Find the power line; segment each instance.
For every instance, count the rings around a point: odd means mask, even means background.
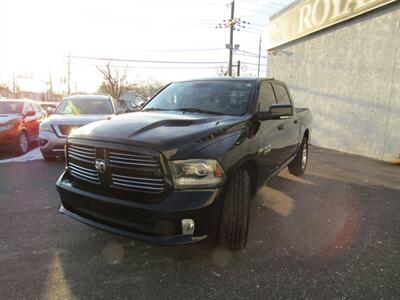
[[[257,58],[258,60],[258,55],[249,54],[243,53],[236,53],[235,55],[239,56],[243,56],[253,58]],[[267,58],[266,56],[262,56],[259,58],[267,59]]]
[[[128,62],[145,63],[166,64],[210,64],[216,64],[220,65],[222,64],[224,65],[228,63],[226,62],[220,62],[216,61],[212,62],[202,61],[166,61],[146,60],[128,59],[116,58],[94,57],[85,56],[81,56],[71,55],[70,58],[73,59],[94,60],[112,62],[110,61],[123,62]],[[244,64],[254,65],[258,65],[259,64],[248,62],[241,62]],[[70,56],[65,56],[68,57]]]
[[[111,58],[99,57],[79,56],[71,56],[71,58],[77,59],[98,60],[110,61],[129,62],[149,63],[170,64],[224,64],[227,62],[221,62],[215,61],[211,62],[201,61],[203,62],[197,61],[168,61],[148,60],[127,59],[117,58]]]
[[[258,32],[249,30],[240,30],[240,32],[251,33],[251,34],[262,35],[263,33],[262,32]]]
[[[179,50],[181,49],[173,50],[134,50],[131,52],[145,52],[143,53],[151,52],[156,53],[154,52],[161,53],[167,53],[186,52],[201,52],[210,51],[214,51],[227,50],[224,48],[207,48],[203,49],[185,49]]]
[[[117,68],[138,69],[156,69],[154,70],[163,69],[205,69],[203,70],[212,69],[216,69],[220,67],[221,66],[141,66],[137,65],[133,66],[131,65],[127,65],[129,66],[113,66],[110,68]],[[107,65],[103,64],[98,65],[100,64],[91,63],[93,64],[77,63],[71,63],[71,65],[85,66],[92,67],[98,66],[99,67],[104,67]]]
[[[253,52],[242,50],[236,50],[239,52],[244,53],[250,55],[254,55],[252,56],[257,57],[260,55],[258,54]],[[260,56],[263,58],[267,58],[267,56]]]
[[[240,1],[240,3],[252,5],[261,6],[270,6],[281,7],[283,6],[282,3],[278,3],[273,1],[265,1],[263,2],[265,3],[256,1],[242,0],[244,1]]]

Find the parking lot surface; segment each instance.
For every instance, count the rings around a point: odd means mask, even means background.
[[[319,148],[312,147],[309,167],[306,175],[300,179],[285,171],[262,188],[253,201],[249,240],[245,250],[236,253],[219,248],[213,240],[186,246],[160,246],[117,236],[85,225],[58,214],[59,200],[54,181],[64,168],[63,162],[50,163],[40,160],[0,164],[0,299],[116,299],[247,298],[309,298],[320,299],[337,298],[400,299],[400,167],[360,157]]]

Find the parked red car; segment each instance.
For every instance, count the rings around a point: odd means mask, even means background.
[[[38,140],[39,126],[43,119],[45,118],[46,114],[39,104],[29,99],[0,99],[0,150],[14,148],[19,154],[23,154],[27,152],[29,148],[29,143]]]

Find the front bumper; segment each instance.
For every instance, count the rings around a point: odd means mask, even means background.
[[[175,191],[166,196],[162,201],[155,203],[146,203],[132,199],[122,199],[94,192],[89,189],[85,190],[78,181],[65,172],[57,181],[57,187],[61,200],[60,213],[92,226],[124,236],[166,245],[171,244],[183,244],[195,242],[204,239],[219,227],[220,207],[220,200],[221,188],[203,190]],[[193,234],[182,234],[182,219],[190,219],[194,221],[195,227]]]
[[[59,137],[54,133],[46,131],[40,131],[39,136],[39,143],[41,152],[47,155],[48,156],[52,156],[56,157],[58,156],[63,157],[64,155],[64,147],[67,140],[67,138]]]

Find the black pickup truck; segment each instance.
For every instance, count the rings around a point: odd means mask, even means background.
[[[218,78],[175,82],[166,86],[144,105],[141,111],[112,117],[105,120],[92,123],[74,131],[69,137],[66,146],[66,169],[57,182],[57,188],[61,198],[60,212],[84,223],[125,236],[166,244],[182,244],[201,240],[215,232],[221,244],[233,250],[242,249],[247,241],[250,202],[259,187],[287,166],[293,175],[302,175],[306,169],[308,157],[308,146],[311,136],[311,115],[308,109],[296,109],[289,91],[284,83],[274,79]]]

